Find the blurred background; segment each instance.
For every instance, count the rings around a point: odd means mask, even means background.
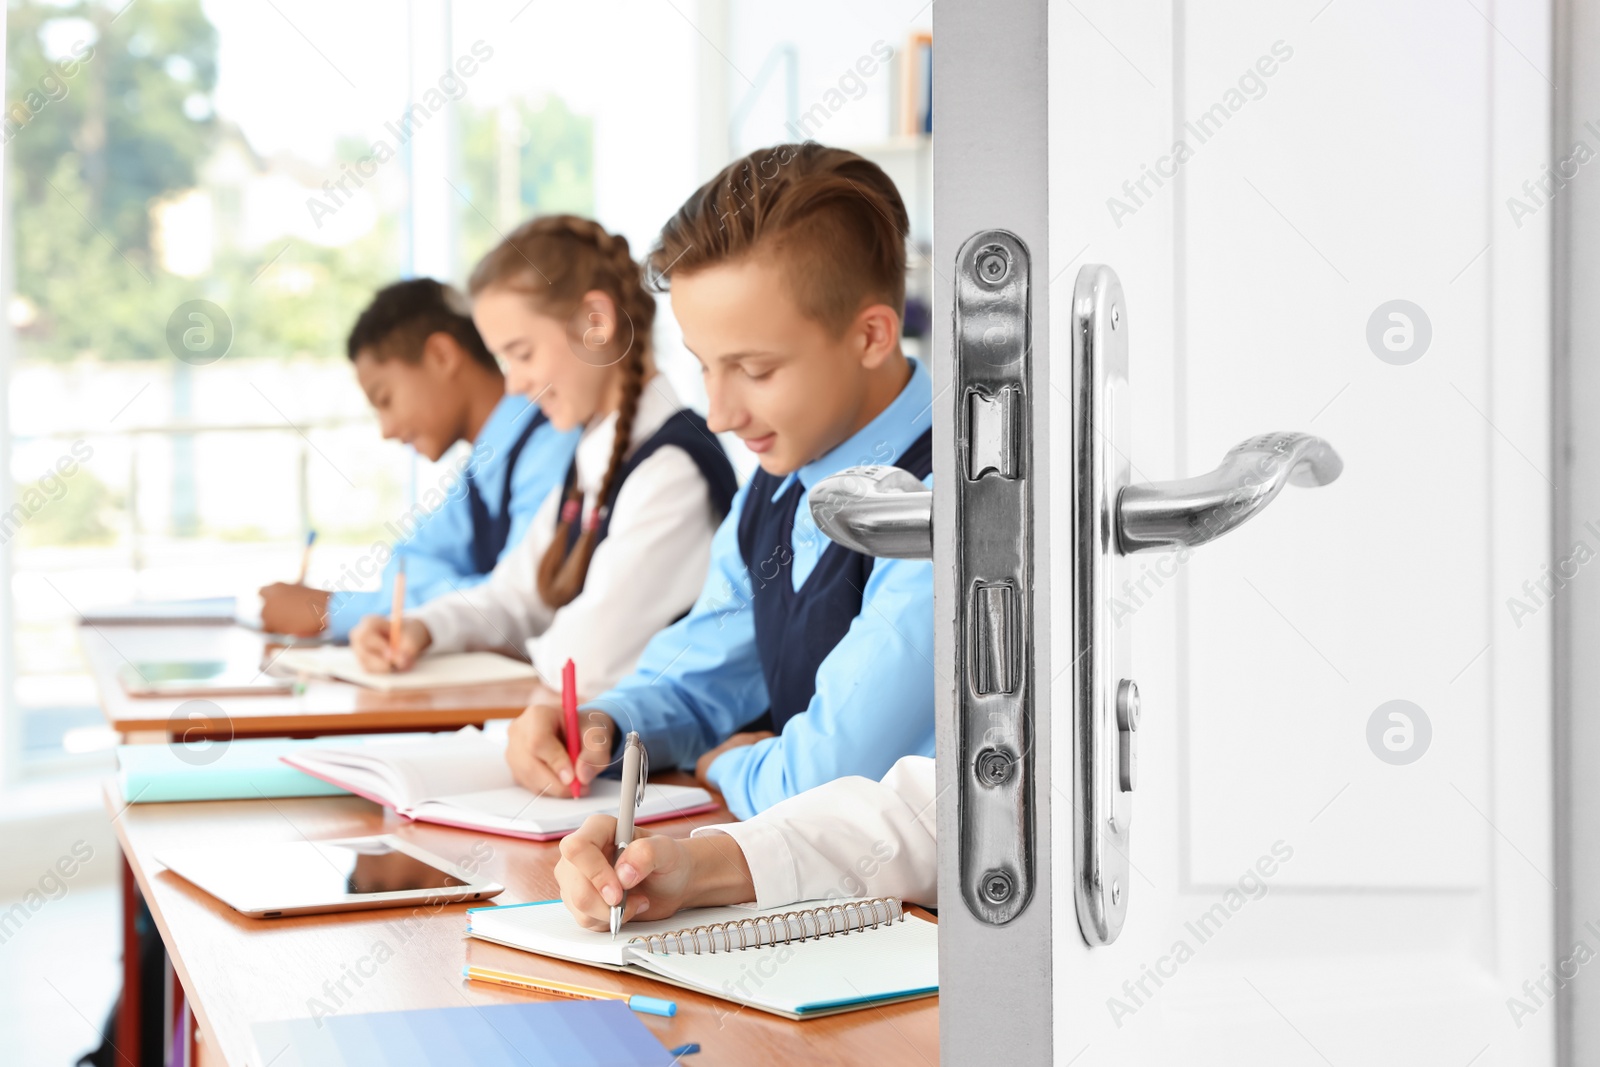
[[[760,145],[814,138],[871,156],[898,182],[911,214],[908,350],[921,351],[928,305],[931,5],[919,0],[773,6],[751,0],[610,0],[569,6],[543,0],[266,2],[12,0],[5,9],[6,115],[0,266],[5,312],[0,339],[0,465],[11,472],[0,491],[0,819],[0,909],[23,896],[65,841],[81,838],[94,852],[61,900],[7,938],[24,946],[0,971],[0,1027],[22,1063],[66,1063],[94,1044],[118,980],[117,857],[97,791],[117,738],[104,726],[74,632],[79,613],[125,601],[239,594],[294,574],[307,529],[320,535],[310,582],[330,583],[407,511],[418,489],[444,476],[399,444],[382,441],[344,355],[345,333],[375,287],[418,273],[459,282],[502,233],[534,213],[590,213],[643,253],[680,201],[729,160]],[[685,397],[704,399],[664,300],[657,338],[663,369]],[[11,963],[56,958],[104,961],[66,977]],[[193,318],[191,301],[207,301],[222,313]]]

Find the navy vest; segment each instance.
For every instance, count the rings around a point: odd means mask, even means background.
[[[780,732],[790,719],[807,709],[815,692],[817,670],[862,610],[864,590],[876,559],[830,542],[798,591],[793,585],[791,540],[795,517],[804,490],[797,478],[777,501],[771,497],[783,479],[760,470],[752,478],[740,518],[738,536],[741,554],[751,581],[755,639],[769,698],[769,712],[742,729]],[[923,480],[932,470],[930,427],[893,464]]]
[[[472,557],[476,574],[487,574],[493,571],[508,540],[511,524],[511,508],[515,468],[521,453],[533,434],[549,420],[542,410],[538,410],[525,428],[511,445],[506,462],[500,514],[492,516],[476,485],[470,464],[466,472],[467,494],[473,534]]]
[[[685,407],[672,414],[654,434],[636,447],[618,470],[605,500],[597,533],[596,546],[607,537],[614,504],[624,483],[637,467],[662,447],[677,447],[688,455],[706,482],[715,516],[719,524],[727,514],[738,488],[736,475],[719,440],[709,429],[704,418]],[[563,493],[563,502],[576,486],[577,464],[575,456],[566,477]],[[575,522],[569,525],[567,543],[569,554],[578,540],[581,523]],[[663,561],[663,565],[671,566],[675,561]],[[560,527],[560,509],[555,520]]]

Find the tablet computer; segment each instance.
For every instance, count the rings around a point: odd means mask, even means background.
[[[266,918],[411,905],[483,900],[501,893],[503,887],[389,834],[350,839],[211,846],[165,850],[155,858],[169,870],[249,917]]]
[[[225,659],[129,662],[118,670],[118,680],[129,697],[184,697],[287,694],[292,692],[292,680],[271,676],[257,666]]]

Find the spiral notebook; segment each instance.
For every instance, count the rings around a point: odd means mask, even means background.
[[[566,960],[635,973],[792,1019],[805,1019],[934,995],[938,989],[937,925],[904,912],[898,899],[875,898],[808,902],[766,911],[744,906],[693,910],[662,921],[631,923],[620,938],[580,928],[559,900],[469,909],[469,934],[476,938]]]

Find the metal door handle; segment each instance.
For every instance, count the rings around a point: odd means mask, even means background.
[[[960,892],[971,913],[985,923],[1003,926],[1029,905],[1035,880],[1035,751],[1033,471],[1030,257],[1015,235],[993,229],[973,235],[956,255],[953,372],[956,469],[942,473],[941,495],[953,497],[957,640],[955,644],[957,751],[941,756],[960,760]],[[1093,265],[1081,269],[1071,302],[1071,477],[1054,480],[1070,499],[1073,660],[1071,678],[1074,885],[1080,930],[1089,945],[1111,944],[1124,926],[1130,895],[1130,833],[1141,723],[1141,696],[1132,671],[1131,635],[1118,627],[1117,598],[1129,574],[1131,552],[1192,548],[1220,536],[1260,512],[1286,485],[1323,486],[1339,477],[1343,462],[1328,443],[1310,434],[1279,432],[1252,438],[1231,449],[1209,475],[1131,486],[1127,315],[1120,281],[1109,267]],[[892,467],[855,467],[818,482],[810,494],[812,513],[824,534],[849,548],[876,556],[928,559],[932,549],[932,492],[911,474]]]
[[[818,481],[809,494],[811,512],[819,528],[831,540],[857,552],[884,558],[930,559],[932,555],[932,490],[902,467],[871,465],[852,467]]]
[[[1130,897],[1130,834],[1139,742],[1142,700],[1133,673],[1130,631],[1119,626],[1118,599],[1130,573],[1129,553],[1190,548],[1220,536],[1257,514],[1288,484],[1317,487],[1334,481],[1342,471],[1341,459],[1324,440],[1309,434],[1282,432],[1253,437],[1230,450],[1216,470],[1199,477],[1131,486],[1127,311],[1120,282],[1110,267],[1089,265],[1079,271],[1072,304],[1073,570],[1075,657],[1071,666],[1074,728],[1073,803],[1075,893],[1080,928],[1088,945],[1111,944],[1123,928]]]
[[[1327,441],[1307,433],[1273,432],[1248,439],[1229,451],[1215,471],[1188,479],[1129,486],[1122,490],[1118,502],[1118,539],[1123,553],[1198,546],[1236,528],[1263,509],[1286,485],[1321,486],[1333,482],[1342,471],[1343,462]]]

